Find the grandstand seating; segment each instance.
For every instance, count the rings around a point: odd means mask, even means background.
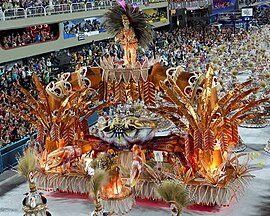
[[[4,17],[0,23],[0,36],[5,35],[4,32],[12,29],[15,31],[24,27],[55,24],[59,24],[59,37],[55,40],[51,40],[45,43],[37,43],[34,45],[22,46],[15,49],[6,49],[0,48],[0,64],[6,62],[12,61],[32,56],[72,47],[78,46],[90,43],[90,42],[108,39],[110,35],[103,31],[98,34],[91,34],[91,36],[83,38],[85,40],[80,40],[76,37],[65,39],[64,36],[64,30],[63,26],[66,21],[96,17],[101,17],[113,3],[115,1],[101,1],[102,3],[93,7],[89,7],[90,2],[86,3],[83,7],[76,4],[62,5],[61,7],[58,5],[52,5],[53,10],[50,12],[45,8],[49,6],[39,6],[45,9],[35,10],[31,7],[32,13],[26,11],[30,8],[23,9],[24,16],[18,16],[14,13],[10,16],[5,16],[6,10],[4,12]],[[142,10],[154,8],[168,8],[168,2],[164,0],[152,0],[148,1],[140,0],[134,0],[129,2],[136,2]],[[169,24],[168,12],[166,19],[162,19],[161,21],[152,23],[153,27],[161,27]],[[17,8],[17,12],[21,10]],[[9,9],[14,11],[16,9]],[[149,2],[146,5],[145,2]]]

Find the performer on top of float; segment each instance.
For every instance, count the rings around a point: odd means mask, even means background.
[[[136,64],[137,59],[137,55],[136,51],[138,47],[138,40],[136,37],[134,30],[130,25],[130,22],[127,16],[126,15],[122,15],[122,22],[124,27],[123,28],[119,34],[117,35],[116,40],[120,40],[124,50],[124,63],[125,65],[129,64],[133,65]]]
[[[139,45],[142,47],[147,47],[153,40],[154,36],[154,32],[151,26],[147,20],[147,15],[143,13],[135,3],[131,4],[127,4],[123,1],[118,0],[117,2],[118,4],[108,10],[104,15],[105,20],[104,25],[108,33],[116,37],[116,41],[120,41],[124,50],[124,54],[123,58],[125,67],[128,65],[134,67],[137,61],[137,50]]]

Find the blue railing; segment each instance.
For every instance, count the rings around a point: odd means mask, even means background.
[[[88,124],[89,127],[93,126],[96,122],[97,124],[98,118],[98,112],[94,112],[91,116],[89,116],[87,120]],[[107,108],[103,109],[105,112],[106,109]]]
[[[28,136],[18,141],[8,145],[2,148],[0,148],[0,173],[1,173],[6,170],[9,169],[14,166],[17,165],[17,158],[19,154],[22,155],[23,151],[26,146],[27,141],[30,139],[30,136]]]

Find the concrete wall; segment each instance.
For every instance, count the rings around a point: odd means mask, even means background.
[[[74,38],[66,39],[63,38],[63,33],[60,33],[61,35],[58,40],[54,41],[36,44],[7,50],[0,49],[0,64],[5,62],[12,61],[18,59],[29,57],[58,50],[64,49],[69,47],[78,46],[89,43],[94,40],[96,41],[101,40],[107,39],[109,36],[107,33],[103,33],[89,37],[87,37],[82,41],[78,41],[78,38]]]
[[[108,10],[93,10],[95,11],[81,12],[66,14],[54,15],[43,17],[39,17],[22,19],[6,21],[0,22],[0,30],[10,29],[14,29],[29,26],[48,23],[59,23],[59,38],[55,41],[48,42],[31,45],[22,47],[18,47],[13,49],[5,50],[0,47],[0,64],[20,59],[37,55],[76,46],[87,44],[93,41],[97,41],[107,39],[113,36],[103,33],[99,33],[101,34],[85,37],[85,40],[79,41],[78,42],[78,38],[74,38],[64,39],[63,34],[63,29],[62,22],[64,21],[90,17],[93,16],[101,16]],[[168,6],[167,1],[162,3],[158,3],[152,4],[148,6],[139,6],[143,9],[160,8]],[[153,27],[156,28],[164,26],[169,24],[169,19],[165,20],[167,21],[152,23]]]

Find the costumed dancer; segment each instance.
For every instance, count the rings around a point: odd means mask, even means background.
[[[154,32],[147,20],[146,14],[143,13],[136,4],[127,4],[122,0],[117,0],[118,4],[110,9],[104,16],[105,20],[104,24],[108,32],[116,37],[116,41],[120,41],[123,47],[124,51],[124,66],[129,65],[134,66],[137,61],[137,53],[138,45],[145,47],[149,45],[153,40]]]
[[[130,186],[133,187],[135,186],[139,178],[142,171],[143,164],[145,163],[145,155],[143,151],[141,150],[140,146],[136,145],[134,145],[132,149],[134,155],[132,165],[132,167],[130,171]]]
[[[122,22],[124,27],[123,28],[120,33],[116,36],[116,40],[120,40],[124,50],[124,64],[127,65],[135,65],[137,61],[137,53],[136,53],[138,46],[138,41],[135,34],[134,29],[130,26],[130,22],[127,16],[126,15],[122,15]]]
[[[26,150],[24,155],[18,159],[18,165],[17,170],[18,174],[25,177],[26,178],[29,185],[30,192],[25,194],[25,196],[22,203],[23,205],[24,216],[51,216],[51,214],[47,209],[47,200],[41,192],[37,191],[36,185],[34,181],[34,170],[36,169],[37,163],[37,158],[35,153],[33,149],[30,148]]]

